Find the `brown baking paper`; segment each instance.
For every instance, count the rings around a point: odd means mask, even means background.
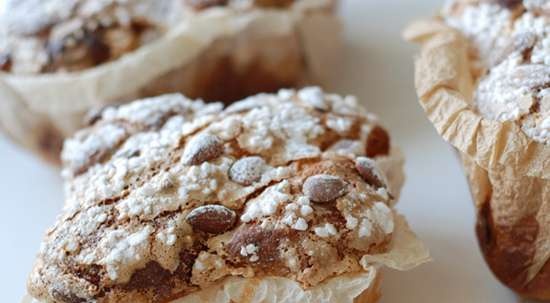
[[[421,21],[413,24],[403,33],[406,39],[422,44],[422,50],[416,61],[416,86],[421,105],[441,136],[461,152],[469,156],[483,168],[501,173],[511,178],[525,176],[550,179],[550,146],[535,141],[528,137],[514,121],[501,122],[485,119],[471,107],[474,80],[470,71],[470,61],[468,55],[468,45],[466,39],[458,32],[444,24],[442,20],[434,19],[427,21]]]
[[[245,63],[257,58],[250,58],[252,50],[242,47],[236,50],[231,47],[231,40],[251,39],[251,47],[260,47],[274,40],[275,46],[268,51],[262,50],[264,56],[281,56],[280,52],[292,52],[305,59],[304,79],[324,79],[323,71],[335,60],[337,47],[327,47],[340,44],[338,39],[340,28],[339,22],[332,12],[335,0],[303,0],[285,10],[253,9],[245,12],[223,7],[209,9],[185,20],[161,38],[126,55],[117,60],[79,72],[32,75],[19,75],[0,73],[0,128],[18,143],[36,152],[48,154],[55,144],[60,145],[60,141],[80,127],[85,113],[92,109],[141,97],[145,89],[146,94],[165,92],[174,87],[148,90],[148,85],[177,69],[187,68],[181,86],[193,86],[196,81],[192,76],[209,62],[196,61],[209,59],[200,57],[214,45],[218,46],[214,53],[225,52]],[[220,39],[230,41],[219,46]],[[49,158],[57,158],[56,154],[49,154]]]
[[[541,299],[548,299],[550,294],[550,231],[550,180],[531,177],[509,178],[504,174],[486,170],[479,166],[466,155],[462,155],[462,159],[474,201],[478,210],[477,231],[479,243],[487,262],[498,277],[515,290],[530,297],[537,297]],[[521,272],[516,272],[517,268],[521,268]]]
[[[281,277],[250,278],[230,277],[210,287],[191,294],[185,297],[175,300],[170,303],[200,303],[207,302],[228,303],[232,302],[253,303],[292,303],[296,302],[309,303],[329,302],[350,303],[371,303],[377,297],[380,275],[380,267],[385,266],[399,270],[408,270],[431,260],[427,249],[410,229],[404,217],[394,212],[395,227],[390,248],[388,252],[376,255],[365,255],[361,261],[364,268],[363,272],[350,273],[331,278],[316,286],[306,290],[293,280]],[[40,303],[28,295],[23,299],[22,303]]]
[[[463,162],[478,215],[477,231],[480,245],[489,266],[503,282],[520,293],[531,297],[550,298],[550,262],[550,167],[550,146],[536,142],[525,135],[517,123],[492,121],[484,118],[474,110],[471,102],[474,89],[474,80],[468,55],[468,42],[460,33],[444,24],[442,20],[436,19],[417,22],[404,31],[404,37],[408,40],[420,43],[423,49],[416,61],[416,89],[422,106],[440,135],[458,150]]]

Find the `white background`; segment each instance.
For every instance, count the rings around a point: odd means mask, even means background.
[[[404,26],[413,19],[434,13],[443,0],[346,0],[341,9],[346,28],[346,44],[341,69],[337,71],[330,89],[340,93],[357,95],[371,111],[378,113],[392,134],[394,142],[401,146],[407,157],[406,171],[408,178],[398,208],[406,214],[412,226],[430,248],[434,261],[410,272],[387,272],[384,278],[382,303],[404,302],[411,303],[469,302],[473,303],[484,302],[512,303],[521,301],[496,281],[484,264],[474,236],[474,211],[465,180],[456,156],[450,147],[440,139],[424,115],[416,101],[413,85],[413,58],[416,47],[401,41],[400,33]],[[1,262],[0,283],[3,296],[2,302],[18,302],[24,293],[26,279],[44,231],[53,221],[62,203],[62,185],[57,171],[0,137],[0,200],[3,206],[0,217],[0,258]]]

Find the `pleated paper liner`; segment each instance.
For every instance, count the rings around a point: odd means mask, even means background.
[[[479,245],[486,261],[497,277],[504,283],[520,294],[529,297],[544,299],[550,298],[550,245],[550,180],[530,177],[524,177],[509,179],[501,174],[487,171],[463,154],[462,159],[477,211],[476,233],[478,238]]]
[[[470,62],[467,51],[468,47],[466,39],[462,35],[439,20],[430,20],[414,24],[405,31],[405,38],[422,44],[422,51],[416,62],[416,86],[421,105],[441,136],[460,151],[474,159],[484,169],[501,171],[510,176],[529,176],[550,179],[550,146],[535,141],[528,137],[514,121],[503,122],[493,121],[484,118],[474,110],[471,103],[474,86],[470,68]]]
[[[0,73],[0,129],[16,142],[54,162],[58,162],[59,152],[63,139],[82,126],[84,117],[88,111],[138,98],[170,92],[181,92],[192,98],[204,98],[208,100],[232,101],[253,93],[273,91],[281,87],[294,86],[321,81],[325,78],[338,54],[340,23],[333,13],[335,0],[318,1],[306,0],[297,3],[285,10],[255,9],[245,12],[224,8],[212,8],[187,19],[157,40],[112,62],[79,72],[30,75],[19,75]]]
[[[473,69],[468,54],[468,42],[462,34],[446,25],[441,19],[435,19],[416,22],[404,31],[404,35],[407,40],[420,43],[422,48],[415,65],[416,90],[422,107],[440,135],[460,152],[478,213],[478,238],[488,264],[501,281],[524,296],[550,300],[550,203],[550,146],[532,140],[521,129],[520,125],[513,121],[501,122],[486,119],[476,112],[472,104],[474,85]]]
[[[176,300],[170,303],[204,303],[208,302],[227,303],[237,302],[242,303],[289,303],[294,302],[311,303],[322,302],[357,303],[376,303],[380,296],[381,270],[384,266],[397,270],[406,271],[418,266],[430,260],[429,252],[425,246],[410,229],[404,217],[394,212],[395,230],[387,253],[363,256],[361,263],[365,271],[345,274],[331,278],[314,287],[305,290],[296,282],[288,278],[276,277],[255,278],[231,277],[225,279],[221,282],[210,287]],[[29,296],[26,296],[21,303],[40,303]]]
[[[333,302],[354,303],[376,303],[381,296],[380,285],[382,278],[381,272],[373,267],[364,273],[358,274],[350,274],[330,279],[321,285],[305,291],[294,281],[284,278],[271,277],[267,278],[238,278],[234,277],[225,279],[222,283],[215,284],[211,288],[199,291],[186,297],[169,302],[170,303],[208,303],[212,302],[229,303],[243,303],[268,302],[272,303],[311,302],[321,302],[314,300],[341,299],[345,296],[346,300]],[[22,299],[21,303],[43,303],[27,295]],[[333,290],[339,292],[334,294]]]

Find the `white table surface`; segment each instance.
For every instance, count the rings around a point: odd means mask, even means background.
[[[379,114],[392,133],[394,141],[402,147],[407,157],[406,171],[408,177],[398,209],[408,217],[412,226],[430,248],[434,261],[410,272],[387,272],[384,278],[382,303],[396,302],[441,303],[521,302],[514,295],[495,280],[483,261],[474,236],[474,210],[463,173],[451,148],[441,140],[425,117],[416,100],[413,85],[413,56],[416,48],[400,40],[400,31],[412,19],[434,13],[442,0],[347,0],[341,10],[346,26],[346,47],[342,62],[341,70],[337,71],[330,89],[340,93],[355,94],[367,104],[368,109]],[[57,171],[0,137],[0,186],[2,209],[0,228],[2,271],[0,282],[4,293],[2,302],[18,302],[24,293],[26,279],[44,231],[53,221],[62,203],[62,185]]]

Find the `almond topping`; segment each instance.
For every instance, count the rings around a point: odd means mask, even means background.
[[[183,156],[183,163],[186,165],[198,165],[206,161],[214,159],[221,155],[223,152],[223,145],[221,140],[217,137],[213,135],[207,134],[199,134],[190,140],[187,144],[184,151]]]
[[[359,173],[365,182],[375,188],[385,187],[384,177],[381,171],[378,169],[375,161],[369,158],[364,157],[360,157],[356,159],[356,168]]]
[[[235,162],[231,167],[229,171],[229,176],[231,180],[242,185],[248,186],[260,179],[262,175],[265,162],[261,157],[254,156],[241,159]]]
[[[218,234],[222,233],[233,227],[236,221],[236,215],[234,211],[222,205],[204,205],[194,209],[187,215],[186,220],[193,228],[207,233]]]
[[[346,184],[342,179],[336,176],[323,174],[321,175],[317,175],[307,178],[303,185],[303,191],[306,196],[311,200],[315,202],[323,203],[333,201],[347,193]]]

